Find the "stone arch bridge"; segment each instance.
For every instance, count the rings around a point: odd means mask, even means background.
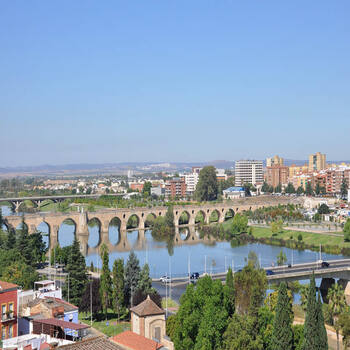
[[[125,209],[121,208],[115,209],[106,209],[94,212],[76,212],[58,213],[54,212],[44,213],[25,214],[21,216],[20,215],[6,216],[4,221],[6,226],[16,228],[24,221],[28,228],[29,234],[36,232],[39,225],[44,222],[48,225],[50,247],[54,247],[58,241],[58,232],[62,223],[68,219],[72,221],[75,225],[75,233],[81,242],[87,242],[89,234],[88,225],[89,221],[93,219],[98,221],[100,228],[100,236],[108,234],[109,226],[112,220],[118,219],[120,234],[127,231],[127,223],[132,216],[136,216],[138,226],[133,229],[142,230],[146,229],[146,218],[151,215],[155,218],[159,216],[165,216],[167,209],[166,205],[161,207],[150,207],[152,208],[141,207]],[[175,226],[179,228],[179,221],[184,212],[187,217],[187,221],[186,225],[193,226],[196,224],[196,217],[200,213],[205,223],[209,223],[211,215],[215,212],[218,222],[224,222],[226,214],[230,213],[231,216],[249,210],[254,210],[264,205],[260,204],[236,204],[233,202],[220,203],[197,205],[173,206]]]

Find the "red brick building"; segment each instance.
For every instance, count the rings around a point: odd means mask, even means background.
[[[165,196],[168,198],[182,198],[186,197],[186,184],[184,178],[175,178],[171,180],[170,180],[165,183]]]
[[[130,183],[129,186],[131,190],[136,191],[142,192],[144,185],[143,183]]]
[[[0,281],[0,301],[1,311],[0,318],[1,316],[0,330],[1,340],[12,338],[17,336],[17,293],[18,285],[2,281]]]
[[[289,168],[286,166],[277,165],[273,165],[268,167],[267,166],[266,177],[266,182],[271,186],[275,188],[279,185],[287,184],[288,182],[289,172]]]

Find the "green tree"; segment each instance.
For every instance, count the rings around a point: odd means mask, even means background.
[[[149,275],[149,265],[146,263],[145,263],[140,273],[140,280],[139,278],[137,289],[139,289],[144,294],[153,294],[155,291],[153,287],[152,286],[152,280]]]
[[[235,309],[237,313],[244,315],[248,314],[252,304],[257,305],[262,305],[264,298],[266,294],[267,284],[267,279],[265,271],[262,269],[256,269],[252,263],[248,263],[248,265],[244,267],[242,271],[236,272],[234,275],[235,305]]]
[[[276,313],[273,326],[273,332],[271,344],[271,350],[278,350],[282,349],[289,350],[293,350],[293,332],[292,330],[293,314],[291,301],[288,295],[286,283],[282,282],[279,287],[278,293],[278,297],[276,309]]]
[[[8,282],[17,284],[21,286],[25,289],[32,289],[34,285],[34,282],[38,280],[39,276],[32,266],[28,265],[25,261],[18,260],[13,262],[6,266],[3,272],[1,279]]]
[[[287,258],[285,253],[281,250],[277,257],[277,265],[280,266],[284,265],[287,262]]]
[[[330,212],[330,210],[327,204],[324,203],[319,206],[321,207],[319,207],[317,212],[319,212],[317,213],[321,215],[324,214],[329,214]]]
[[[92,312],[93,317],[97,317],[98,313],[100,312],[102,307],[101,300],[100,291],[99,293],[100,287],[100,280],[96,278],[90,280],[87,285],[83,294],[81,300],[79,307],[79,311],[82,312]]]
[[[47,249],[42,237],[42,233],[40,232],[35,232],[29,236],[29,246],[31,253],[31,257],[32,255],[31,261],[33,266],[37,263],[42,261],[45,253],[46,253]]]
[[[315,194],[318,195],[320,194],[321,190],[319,183],[317,182],[316,186],[315,187]]]
[[[338,322],[341,328],[343,339],[344,350],[348,349],[348,348],[350,345],[350,314],[348,313],[342,313],[339,317]]]
[[[73,304],[79,306],[81,301],[82,296],[86,288],[88,282],[88,278],[85,259],[80,250],[80,244],[75,235],[73,243],[69,251],[70,252],[66,268],[67,273],[67,277],[63,289],[63,293],[66,299]]]
[[[341,196],[344,200],[347,196],[348,192],[348,183],[345,177],[344,177],[342,181],[340,192],[341,192]]]
[[[325,326],[324,318],[323,313],[320,292],[318,293],[317,308],[317,312],[318,330],[319,334],[317,339],[318,341],[318,345],[317,349],[322,350],[328,350],[328,343],[327,332]]]
[[[345,224],[343,229],[344,235],[344,239],[347,243],[348,242],[350,241],[350,219],[348,218]]]
[[[21,227],[18,233],[18,238],[16,241],[16,248],[22,255],[28,265],[32,265],[31,246],[30,248],[29,239],[28,228],[22,219],[22,222]]]
[[[175,226],[174,219],[173,206],[169,205],[171,206],[168,206],[167,211],[165,217],[165,223],[167,227],[174,228]]]
[[[224,350],[263,350],[264,346],[263,339],[259,336],[255,338],[251,335],[255,333],[255,321],[252,317],[238,314],[234,314],[232,318],[229,322],[228,326],[224,334]]]
[[[132,251],[131,251],[128,258],[125,269],[124,274],[125,272],[125,292],[126,298],[128,301],[129,305],[134,306],[133,301],[133,297],[137,289],[140,277],[140,270],[139,261],[136,256],[136,254]]]
[[[282,188],[281,184],[279,184],[275,187],[274,192],[277,193],[281,193],[282,192]]]
[[[278,219],[280,220],[274,221],[271,223],[271,230],[273,234],[282,233],[283,233],[283,223],[282,219]]]
[[[304,192],[304,188],[301,186],[300,185],[297,189],[296,193],[299,195],[302,195]]]
[[[6,249],[10,250],[11,249],[15,248],[16,244],[16,230],[15,232],[14,228],[10,227],[8,231],[8,234],[7,239],[5,245]]]
[[[311,196],[313,194],[313,190],[312,187],[311,182],[308,182],[306,186],[305,193],[306,195]]]
[[[338,284],[334,284],[329,290],[327,295],[329,302],[328,306],[330,315],[331,316],[333,325],[336,331],[337,339],[337,350],[339,350],[339,334],[341,326],[339,322],[339,318],[343,311],[344,310],[345,310],[347,306],[343,288]]]
[[[108,309],[111,305],[112,295],[112,282],[111,273],[109,267],[109,254],[107,246],[104,244],[102,244],[101,248],[102,272],[101,270],[100,281],[100,290],[99,288],[101,298],[102,308],[102,309],[107,319],[107,315]]]
[[[124,313],[125,309],[124,283],[124,263],[123,259],[117,259],[114,261],[113,268],[113,308],[116,313],[117,313],[118,317],[118,322],[121,314]]]
[[[248,228],[248,218],[244,215],[238,213],[238,214],[235,215],[232,221],[232,232],[235,233],[240,233],[247,232]]]
[[[215,167],[211,166],[206,166],[201,170],[199,174],[199,178],[194,195],[195,199],[199,201],[211,201],[217,199],[218,191],[218,184],[216,175],[216,171]]]
[[[174,344],[176,349],[190,350],[195,349],[222,349],[222,336],[227,326],[228,315],[223,304],[224,297],[222,284],[219,280],[213,281],[208,275],[198,280],[196,287],[191,284],[187,287],[186,291],[181,297],[179,310],[176,316],[176,325],[173,337]]]
[[[292,183],[288,183],[287,187],[285,189],[285,193],[292,194],[296,192],[296,191]]]
[[[265,193],[269,192],[269,185],[265,182],[264,182],[261,188],[261,192]]]
[[[142,191],[142,192],[145,197],[149,197],[151,194],[152,183],[148,181],[147,180],[144,184]]]
[[[316,276],[312,275],[308,292],[306,312],[306,316],[304,326],[304,335],[303,350],[316,350],[319,343],[318,339],[319,335],[319,331],[318,326],[319,326],[318,319],[317,305],[316,298],[316,294],[315,277]]]
[[[228,316],[228,317],[232,317],[235,311],[235,297],[234,284],[233,273],[231,267],[230,267],[227,272],[226,276],[226,280],[225,284],[223,288],[224,296],[224,306],[227,312]]]

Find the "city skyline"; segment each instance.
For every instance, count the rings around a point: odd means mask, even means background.
[[[348,41],[350,26],[347,15],[350,9],[348,0],[331,3],[318,1],[283,3],[277,1],[244,3],[226,1],[221,3],[180,1],[175,5],[169,2],[130,3],[109,1],[99,4],[92,2],[19,2],[3,2],[0,6],[0,29],[7,35],[0,38],[2,53],[0,57],[0,114],[2,167],[56,164],[135,162],[200,162],[218,159],[262,159],[277,153],[288,159],[307,159],[308,154],[319,151],[327,154],[327,158],[335,161],[348,159],[350,123],[349,76],[350,51]]]

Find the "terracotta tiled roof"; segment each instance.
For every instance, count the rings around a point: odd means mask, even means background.
[[[123,350],[121,347],[102,336],[103,337],[97,337],[91,338],[71,344],[67,345],[59,346],[58,349],[75,350]]]
[[[111,338],[111,340],[121,345],[133,350],[155,350],[159,349],[163,347],[163,345],[156,342],[156,341],[146,338],[131,331],[125,331]]]
[[[39,323],[43,324],[56,326],[58,327],[70,329],[74,330],[78,330],[83,329],[90,328],[90,326],[83,323],[79,323],[69,322],[62,320],[54,318],[49,318],[51,319],[40,319],[32,321],[35,323]]]
[[[53,297],[45,297],[46,300],[51,300],[56,302],[56,303],[64,305],[65,311],[79,310],[78,309],[78,307],[62,299],[57,298]]]
[[[156,315],[165,314],[165,311],[159,307],[150,299],[149,295],[148,295],[146,300],[145,300],[138,305],[130,309],[131,311],[135,313],[139,316],[143,316]]]
[[[15,289],[19,287],[18,285],[11,283],[3,281],[0,281],[0,293],[5,291],[8,290]]]

